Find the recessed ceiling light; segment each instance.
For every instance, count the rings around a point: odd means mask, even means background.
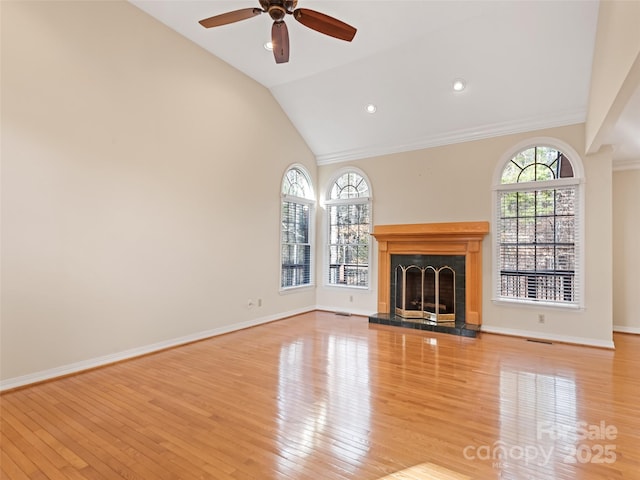
[[[271,41],[267,41],[269,42],[264,43],[263,48],[264,46],[265,50],[272,51],[273,49],[273,45]]]
[[[466,88],[466,83],[464,79],[455,79],[453,82],[453,90],[457,92],[461,92],[462,91]]]
[[[372,104],[367,104],[365,108],[368,113],[372,114],[376,112],[377,110],[377,109],[376,105]]]

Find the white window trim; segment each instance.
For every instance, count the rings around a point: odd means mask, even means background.
[[[317,203],[311,177],[307,169],[302,164],[293,164],[287,167],[281,178],[280,187],[279,244],[278,243],[279,251],[278,256],[280,265],[279,270],[279,294],[285,294],[297,292],[304,290],[316,288],[315,275],[316,244],[315,239],[316,229],[315,231]],[[282,230],[282,203],[285,201],[309,205],[310,210],[309,227],[310,261],[310,280],[308,284],[282,287],[282,247],[283,243]],[[310,187],[310,198],[295,196],[282,193],[282,183],[288,172],[293,169],[298,169],[305,175]]]
[[[373,243],[371,234],[373,226],[373,218],[372,185],[367,175],[361,169],[354,167],[342,167],[329,179],[322,204],[324,210],[323,219],[324,243],[323,241],[322,282],[323,286],[330,289],[343,290],[372,291],[372,275]],[[330,238],[329,231],[328,211],[327,206],[335,205],[338,204],[368,204],[370,219],[369,230],[368,271],[367,286],[345,285],[333,284],[329,282],[329,277],[328,273],[330,257],[329,252],[329,243]],[[334,183],[343,175],[352,172],[358,174],[366,181],[369,191],[369,195],[366,200],[361,197],[341,200],[337,199],[329,199]]]
[[[538,307],[553,308],[565,310],[585,310],[585,286],[586,280],[585,263],[585,181],[583,161],[575,149],[565,142],[552,137],[535,137],[518,143],[503,153],[494,171],[493,177],[492,200],[492,220],[497,229],[492,239],[492,303],[499,305]],[[576,186],[579,217],[578,218],[577,236],[579,248],[576,261],[578,274],[578,303],[549,302],[508,297],[500,296],[500,287],[499,243],[497,228],[499,224],[498,199],[499,192],[506,191],[524,191],[548,188],[552,186]],[[507,163],[521,151],[537,146],[547,146],[563,152],[571,162],[574,174],[573,178],[564,178],[550,181],[528,182],[509,184],[501,184],[502,173]]]

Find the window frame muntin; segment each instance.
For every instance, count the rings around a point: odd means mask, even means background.
[[[508,149],[500,158],[493,175],[492,199],[492,217],[493,223],[496,227],[492,240],[492,303],[499,305],[534,307],[546,307],[564,310],[585,310],[586,261],[585,250],[585,181],[583,161],[575,149],[565,142],[552,137],[536,137],[522,141]],[[516,191],[525,192],[569,186],[576,186],[576,221],[575,242],[578,247],[575,261],[578,286],[576,293],[578,301],[573,303],[563,302],[554,302],[502,296],[500,286],[500,247],[499,236],[500,214],[498,204],[500,191]],[[521,152],[534,147],[547,147],[561,151],[571,163],[573,170],[574,177],[562,177],[551,180],[504,184],[501,183],[503,170],[512,159]]]
[[[354,167],[343,167],[334,173],[330,179],[325,190],[325,195],[322,202],[324,213],[325,224],[324,229],[324,247],[322,283],[324,287],[340,289],[350,289],[362,291],[371,291],[372,287],[372,261],[373,257],[372,248],[373,244],[371,235],[373,226],[373,196],[371,183],[367,175],[361,169]],[[342,205],[353,205],[356,204],[367,204],[369,209],[369,215],[370,219],[369,226],[368,261],[367,286],[336,284],[329,282],[330,244],[330,235],[329,206]],[[344,199],[330,199],[331,192],[338,179],[349,173],[355,173],[362,177],[368,186],[368,197],[356,197]]]
[[[302,290],[315,288],[316,284],[315,279],[315,260],[316,256],[315,245],[315,230],[317,203],[314,187],[308,170],[301,164],[296,163],[288,166],[282,175],[279,190],[280,194],[279,235],[279,280],[278,284],[279,288],[279,293],[284,294]],[[308,236],[310,249],[309,272],[309,283],[301,285],[283,286],[282,283],[282,255],[283,239],[282,224],[283,220],[282,211],[282,206],[285,201],[291,203],[295,203],[308,205],[310,210],[309,217]],[[309,197],[301,197],[283,193],[283,185],[288,173],[294,169],[299,170],[305,178],[309,186]]]

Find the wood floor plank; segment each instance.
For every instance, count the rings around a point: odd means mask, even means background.
[[[88,440],[89,434],[84,428],[79,428],[74,419],[65,416],[57,410],[58,401],[49,404],[49,398],[40,396],[38,392],[31,390],[28,395],[22,396],[20,404],[15,406],[21,411],[27,412],[30,418],[69,449],[90,467],[83,467],[81,471],[86,472],[87,478],[98,478],[102,479],[117,478],[115,471],[110,468],[93,454],[93,447]]]
[[[17,480],[28,480],[29,478],[20,467],[20,466],[15,463],[13,458],[7,453],[9,452],[2,450],[4,451],[0,451],[0,477],[5,478]]]
[[[510,337],[484,334],[475,339],[369,324],[366,318],[337,316],[324,312],[312,312],[4,394],[0,397],[1,477],[11,479],[205,479],[357,480],[445,478],[589,480],[634,478],[640,468],[640,336],[615,334],[616,351],[559,344],[547,345]]]

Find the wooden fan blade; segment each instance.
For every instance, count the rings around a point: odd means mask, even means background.
[[[289,61],[289,42],[288,29],[285,22],[280,21],[273,22],[272,31],[272,39],[273,51],[276,63],[285,63]]]
[[[198,22],[204,27],[207,28],[215,27],[240,21],[251,18],[262,13],[262,10],[258,8],[246,8],[244,9],[237,10],[206,18]]]
[[[295,10],[293,13],[295,19],[307,27],[329,36],[350,42],[355,36],[357,29],[339,20],[319,12],[309,9],[301,8]]]

